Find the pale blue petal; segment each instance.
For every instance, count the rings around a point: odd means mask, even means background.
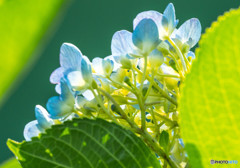
[[[112,55],[110,56],[105,57],[105,59],[109,59],[109,60],[113,61],[113,66],[114,64],[113,71],[115,71],[121,67],[121,64],[118,63]],[[117,57],[117,59],[118,59],[118,58]]]
[[[128,31],[124,30],[122,30],[115,33],[112,38],[111,47],[112,55],[114,56],[118,56],[125,55],[129,53],[134,53],[134,48],[135,48],[132,42],[132,33]]]
[[[49,114],[46,109],[39,105],[36,105],[35,110],[35,116],[38,122],[39,127],[44,130],[50,128],[52,124],[53,126],[54,122],[52,119],[51,119]]]
[[[82,58],[82,54],[80,50],[75,46],[73,44],[67,43],[63,43],[60,50],[60,64],[66,71],[67,69],[78,70],[80,67],[80,63]]]
[[[177,26],[175,13],[175,9],[172,3],[169,3],[165,10],[163,14],[167,19],[168,20],[167,33],[168,31],[170,35],[171,34],[175,28]]]
[[[84,80],[81,72],[79,71],[73,71],[69,73],[68,72],[67,78],[67,82],[70,88],[74,91],[79,91],[85,88],[87,85],[86,81]]]
[[[169,24],[168,21],[167,17],[163,16],[162,19],[162,25],[164,28],[166,32],[168,29]]]
[[[105,77],[106,76],[110,76],[113,70],[114,64],[115,63],[111,60],[109,59],[105,59],[102,61],[102,65]]]
[[[83,79],[89,84],[91,84],[92,80],[92,68],[89,60],[85,55],[81,61],[81,71]]]
[[[194,52],[190,51],[189,51],[187,55],[187,59],[188,57],[192,57],[192,59],[195,59],[195,55]]]
[[[52,74],[50,76],[50,82],[54,84],[56,84],[60,83],[61,78],[63,77],[64,69],[61,67],[58,68],[52,72]]]
[[[179,76],[179,75],[173,68],[169,66],[164,63],[163,63],[160,68],[161,68],[162,72],[165,74],[170,75],[174,75]]]
[[[201,25],[198,19],[194,18],[192,18],[183,23],[178,30],[174,32],[173,37],[180,38],[180,39],[182,42],[183,43],[188,43],[190,47],[191,48],[196,45],[196,44],[199,40],[201,35]]]
[[[162,14],[156,11],[144,11],[146,12],[142,12],[137,15],[133,22],[133,29],[135,29],[141,20],[142,21],[144,19],[152,19],[156,24],[158,28],[160,28],[162,24]]]
[[[143,20],[139,22],[139,23],[135,29],[133,33],[132,38],[134,45],[140,49],[144,53],[149,53],[158,45],[160,41],[159,42],[159,37],[157,25],[155,23],[152,19],[143,19]]]
[[[67,105],[64,101],[60,100],[60,97],[56,96],[55,97],[51,97],[48,101],[46,106],[48,111],[49,111],[51,118],[56,119],[62,118],[66,116],[71,114],[73,110],[74,107],[70,106]]]
[[[104,75],[103,63],[103,59],[98,57],[97,57],[92,60],[92,64],[93,68],[97,74]]]
[[[64,102],[70,106],[73,106],[74,104],[75,99],[74,97],[74,93],[72,92],[67,84],[67,83],[64,78],[63,80],[62,78],[61,83],[61,100],[66,101]]]
[[[90,90],[86,90],[86,91],[82,93],[82,94],[86,100],[90,101],[94,99],[95,97],[91,91]]]
[[[40,129],[39,131],[37,124],[38,126],[38,122],[39,121],[35,120],[33,121],[32,121],[27,124],[26,125],[24,129],[24,137],[26,141],[31,141],[31,138],[34,137],[38,136],[41,132],[40,133]]]
[[[80,109],[82,107],[88,102],[83,96],[79,96],[77,97],[76,98],[76,108]]]
[[[55,91],[59,94],[61,94],[61,84],[60,83],[55,86]]]
[[[148,58],[148,62],[149,61],[151,66],[154,66],[151,68],[157,68],[162,65],[164,61],[164,57],[162,53],[163,52],[161,52],[156,49],[155,49],[149,54]]]

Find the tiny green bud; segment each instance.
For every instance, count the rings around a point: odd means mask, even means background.
[[[175,61],[171,59],[169,62],[169,64],[174,70],[178,72],[178,70],[177,70]]]
[[[188,52],[190,49],[189,45],[186,43],[185,42],[182,46],[182,52],[183,54],[188,53]]]
[[[165,42],[164,41],[162,42],[157,46],[157,51],[158,49],[161,53],[162,52],[163,55],[168,55],[169,53],[169,45]]]
[[[125,76],[124,78],[124,82],[128,85],[131,86],[131,82],[129,77]]]
[[[131,69],[132,68],[132,64],[129,58],[125,57],[127,56],[122,56],[120,60],[121,65],[122,63],[122,68],[127,69]]]
[[[96,81],[94,79],[92,82],[92,87],[93,89],[97,89],[98,87],[98,85]]]
[[[166,152],[167,152],[169,141],[169,133],[167,131],[163,130],[160,135],[159,142],[161,147],[163,147]]]
[[[117,114],[121,115],[117,108],[113,103],[111,106],[111,110],[114,112],[119,113]]]
[[[173,39],[173,40],[178,47],[181,48],[183,45],[181,40],[176,38]]]
[[[148,88],[149,87],[143,87],[142,92],[143,96],[145,96],[147,92]]]

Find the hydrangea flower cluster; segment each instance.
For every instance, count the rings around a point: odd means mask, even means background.
[[[156,151],[161,149],[172,161],[166,161],[171,165],[186,165],[187,161],[187,156],[184,151],[184,147],[180,137],[178,122],[177,100],[179,93],[179,86],[184,80],[185,75],[190,69],[192,62],[195,57],[194,53],[190,50],[199,40],[201,33],[201,26],[199,20],[195,18],[190,19],[185,22],[177,29],[178,21],[176,19],[174,6],[170,3],[166,8],[162,14],[155,11],[149,11],[143,12],[137,15],[133,22],[133,32],[123,30],[116,32],[113,36],[111,46],[112,55],[102,58],[95,58],[91,61],[73,44],[65,43],[61,46],[60,53],[60,67],[53,72],[50,77],[51,83],[56,84],[56,91],[59,95],[49,99],[46,105],[46,109],[39,105],[36,106],[35,111],[36,120],[29,123],[25,126],[24,132],[24,136],[26,140],[30,141],[32,137],[37,136],[49,128],[54,124],[59,124],[74,117],[101,118],[118,124],[131,130],[140,136],[148,135],[143,138],[149,146],[148,137],[159,146],[154,149],[163,165],[164,163],[161,159],[162,154]],[[168,147],[163,150],[159,143],[159,139],[163,131],[167,132],[169,136],[169,142]]]

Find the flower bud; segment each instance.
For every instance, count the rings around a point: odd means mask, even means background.
[[[132,68],[132,64],[130,60],[130,59],[125,56],[121,56],[120,61],[120,62],[122,66],[122,68],[127,69],[131,69]]]
[[[167,44],[167,43],[163,41],[163,42],[160,43],[157,47],[157,49],[161,52],[162,52],[163,55],[168,55],[169,53],[169,44]]]

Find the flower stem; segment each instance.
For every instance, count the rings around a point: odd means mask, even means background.
[[[175,43],[169,36],[167,39],[176,51],[178,55],[179,56],[183,67],[184,72],[183,76],[185,73],[186,71],[187,73],[187,68],[185,60],[183,55],[179,48]]]
[[[157,89],[158,89],[158,90],[162,95],[164,97],[167,99],[172,103],[177,106],[178,105],[177,101],[173,99],[165,92],[164,92],[162,88],[160,87],[159,86],[156,82],[153,82],[153,86]],[[134,67],[135,71],[136,71],[141,74],[143,73],[139,70],[140,69],[135,68]],[[145,77],[148,79],[146,80],[151,81],[151,78],[148,76]]]
[[[180,168],[174,162],[161,148],[156,140],[145,130],[139,128],[134,121],[130,120],[130,119],[121,108],[119,105],[110,94],[103,90],[104,89],[98,88],[99,91],[110,100],[114,104],[121,115],[123,119],[125,119],[132,128],[135,133],[140,134],[143,139],[149,147],[161,157],[169,164],[171,168]]]
[[[144,81],[145,81],[147,68],[147,56],[144,56],[144,67],[142,75],[141,83],[140,88],[140,92],[142,90]]]
[[[93,89],[94,88],[90,88],[91,91],[99,104],[106,114],[116,123],[118,123],[116,119],[114,117],[110,112],[111,111],[107,110],[102,101],[99,97],[99,95],[97,95]]]

